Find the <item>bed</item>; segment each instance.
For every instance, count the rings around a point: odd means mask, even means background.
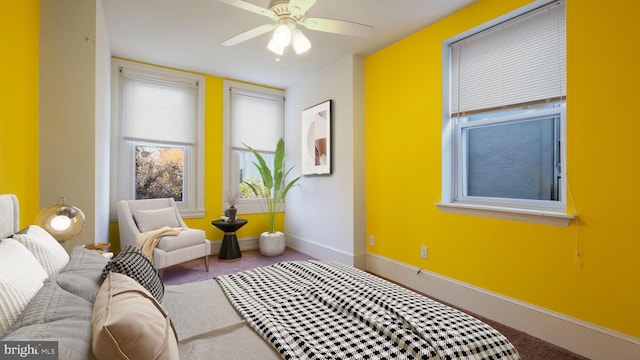
[[[148,286],[146,275],[153,271],[135,269],[144,276],[139,279],[114,271],[104,273],[110,260],[92,251],[78,247],[52,269],[50,262],[44,273],[32,270],[44,259],[42,253],[27,261],[15,259],[27,255],[13,239],[23,240],[17,218],[18,206],[15,197],[0,194],[0,262],[24,264],[8,270],[0,264],[0,286],[5,294],[13,294],[11,287],[25,287],[24,275],[19,283],[11,279],[16,269],[26,271],[37,289],[19,295],[24,306],[8,316],[6,295],[0,296],[0,316],[4,317],[0,331],[0,341],[47,342],[55,343],[60,359],[146,358],[169,359],[380,359],[520,359],[517,351],[505,337],[486,324],[466,314],[355,268],[335,262],[315,261],[285,262],[199,282],[155,288]]]

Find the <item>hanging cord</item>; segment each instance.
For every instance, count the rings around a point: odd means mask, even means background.
[[[571,203],[574,211],[575,219],[575,242],[574,263],[578,266],[582,266],[582,254],[580,250],[580,239],[579,228],[580,220],[578,214],[577,208],[575,202],[575,198],[571,188],[568,176],[567,175],[566,183],[571,199]]]

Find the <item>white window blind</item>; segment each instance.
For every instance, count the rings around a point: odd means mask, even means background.
[[[566,97],[565,2],[556,2],[537,9],[451,44],[451,112],[454,116],[489,110],[557,100]]]
[[[283,137],[284,133],[283,125],[284,111],[284,98],[280,96],[271,95],[263,93],[256,93],[242,89],[231,88],[231,146],[235,149],[246,149],[243,143],[249,145],[257,151],[273,152],[279,139]]]
[[[186,144],[195,144],[197,121],[196,107],[198,94],[198,83],[194,81],[165,81],[130,73],[122,69],[123,99],[123,121],[122,128],[124,137],[128,139],[142,140]]]

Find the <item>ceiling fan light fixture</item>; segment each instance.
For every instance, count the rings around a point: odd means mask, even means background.
[[[313,18],[307,17],[307,13],[317,0],[270,0],[266,8],[244,0],[217,0],[223,3],[270,18],[275,24],[265,24],[244,32],[222,42],[222,46],[231,46],[264,34],[274,29],[272,37],[267,48],[280,56],[292,42],[296,54],[306,53],[311,47],[310,41],[296,26],[303,26],[309,30],[357,36],[366,36],[371,34],[372,26],[365,25],[352,22],[325,18]]]
[[[285,46],[281,46],[273,37],[268,44],[267,48],[271,51],[280,56],[283,55],[285,48]]]
[[[286,24],[279,24],[276,28],[273,34],[272,41],[276,42],[276,43],[284,48],[290,44],[292,36],[291,35],[291,28]]]
[[[293,38],[293,45],[295,52],[299,55],[306,52],[307,51],[311,48],[311,44],[308,38],[298,29],[296,29]]]

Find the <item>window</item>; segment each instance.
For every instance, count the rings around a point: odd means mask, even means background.
[[[460,151],[457,161],[459,174],[457,194],[457,199],[472,202],[493,202],[505,205],[514,200],[516,204],[530,200],[529,205],[532,206],[536,200],[540,207],[554,208],[561,199],[561,126],[564,116],[562,105],[554,105],[544,110],[523,111],[512,114],[499,113],[494,116],[472,116],[460,118],[457,132]]]
[[[284,91],[267,88],[229,81],[225,81],[225,109],[224,164],[225,174],[223,182],[223,190],[225,194],[239,194],[240,200],[236,206],[239,213],[258,213],[263,210],[252,191],[246,183],[252,183],[258,186],[262,184],[261,177],[253,165],[255,159],[252,153],[246,149],[245,144],[250,146],[263,156],[267,163],[272,165],[277,141],[284,136]],[[226,202],[222,208],[228,207]]]
[[[203,134],[204,80],[202,76],[119,60],[114,60],[114,111],[113,134],[114,184],[112,196],[115,200],[126,199],[143,199],[167,197],[174,197],[183,217],[199,217],[204,215],[203,200],[203,153],[204,139]]]
[[[565,198],[566,164],[565,153],[565,107],[566,103],[565,46],[565,20],[564,1],[556,1],[469,34],[462,35],[448,44],[446,61],[449,72],[445,86],[448,112],[443,125],[443,205],[511,209],[511,213],[520,211],[564,213],[566,209]]]

